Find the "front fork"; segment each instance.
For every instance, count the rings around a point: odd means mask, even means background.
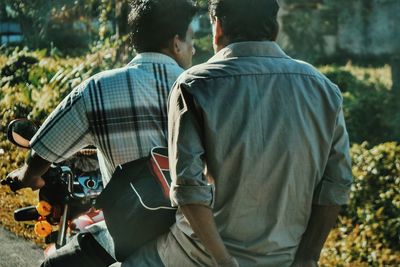
[[[73,196],[74,191],[73,186],[73,174],[70,168],[65,166],[60,167],[62,171],[62,175],[67,181],[68,195],[66,196],[63,214],[60,219],[59,228],[59,232],[57,237],[56,248],[63,247],[66,243],[66,237],[68,226],[69,204],[69,202]]]

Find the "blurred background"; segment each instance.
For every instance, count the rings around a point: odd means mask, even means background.
[[[321,266],[400,266],[400,143],[400,12],[400,0],[280,0],[281,10],[280,14],[281,32],[277,40],[290,57],[310,62],[340,87],[344,97],[344,110],[352,147],[354,181],[349,205],[345,207],[323,250],[320,262]],[[129,0],[0,0],[0,117],[0,177],[22,164],[26,156],[26,152],[19,150],[6,141],[6,125],[14,118],[28,117],[39,125],[61,100],[80,82],[100,71],[125,65],[133,58],[134,52],[130,46],[126,21],[129,10]],[[0,224],[19,235],[43,244],[33,233],[33,225],[29,223],[15,223],[12,218],[13,209],[36,203],[36,193],[24,190],[16,196],[4,187],[0,187]],[[192,22],[196,33],[196,47],[195,64],[203,62],[212,56],[211,29],[207,13],[206,0],[196,0],[204,11]]]

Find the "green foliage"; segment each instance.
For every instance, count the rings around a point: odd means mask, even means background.
[[[100,40],[104,40],[106,38],[108,31],[108,23],[110,14],[113,9],[112,1],[105,0],[101,0],[100,7],[100,14],[99,19],[100,25],[99,34]]]
[[[366,143],[359,145],[354,145],[351,150],[353,162],[353,170],[354,182],[351,189],[350,200],[349,204],[341,217],[339,225],[332,233],[322,254],[322,266],[355,266],[355,263],[368,263],[362,266],[400,266],[400,245],[399,241],[400,229],[400,146],[392,142],[371,147]]]
[[[52,5],[50,0],[36,0],[32,1],[16,0],[2,0],[5,2],[1,5],[6,5],[8,12],[7,12],[9,16],[19,21],[22,27],[26,32],[27,43],[31,44],[35,46],[39,45],[41,39],[45,38],[45,28],[48,26],[51,10]]]
[[[28,239],[36,241],[36,242],[41,244],[44,242],[34,234],[33,227],[34,222],[16,223],[13,217],[13,213],[15,209],[37,204],[37,192],[33,192],[28,189],[21,190],[17,195],[4,186],[0,186],[0,223],[2,227],[5,227],[15,233]],[[21,166],[24,162],[27,152],[17,148],[9,142],[4,140],[0,142],[0,148],[4,149],[4,154],[0,154],[0,178],[5,177],[9,171],[13,170]]]
[[[0,72],[0,76],[3,78],[0,81],[0,86],[2,86],[7,83],[8,83],[12,86],[25,81],[28,80],[30,67],[38,62],[36,58],[28,55],[23,51],[13,54],[8,60],[6,64],[2,68]]]
[[[118,61],[116,45],[107,39],[106,41],[92,49],[92,54],[81,58],[72,58],[62,59],[45,57],[46,51],[40,51],[30,52],[25,49],[23,50],[16,49],[10,52],[9,56],[0,67],[0,73],[2,74],[0,78],[0,94],[2,97],[0,100],[0,108],[3,114],[1,125],[4,128],[11,119],[22,117],[28,117],[41,123],[45,118],[70,91],[81,82],[94,74],[103,70],[119,66],[123,63]]]
[[[211,34],[209,34],[202,37],[198,38],[195,39],[195,46],[196,52],[193,58],[193,64],[199,64],[205,62],[210,58],[213,56],[212,38]]]
[[[358,77],[349,70],[344,67],[332,66],[334,67],[325,67],[321,69],[328,78],[339,86],[343,93],[344,101],[344,111],[347,127],[350,137],[351,142],[356,143],[367,141],[372,144],[376,144],[387,141],[399,140],[393,122],[392,98],[388,87],[382,82],[372,78],[366,71],[362,77]]]
[[[352,147],[353,165],[353,171],[355,179],[353,186],[352,185],[351,200],[346,215],[351,218],[355,224],[370,226],[374,232],[376,236],[369,238],[372,243],[375,237],[379,243],[396,250],[400,250],[399,236],[400,232],[400,147],[395,143],[389,143],[381,144],[369,149],[367,142],[360,145],[356,145]]]
[[[87,52],[89,46],[92,41],[96,35],[96,32],[87,25],[81,24],[79,29],[76,29],[72,23],[63,23],[62,21],[54,22],[47,28],[46,33],[45,41],[42,46],[50,49],[50,55],[58,54],[77,55]]]
[[[196,4],[200,7],[202,8],[206,8],[208,6],[208,2],[210,1],[207,0],[195,0]]]
[[[314,21],[315,16],[311,10],[307,10],[306,12],[294,12],[290,13],[283,17],[285,21],[284,30],[287,34],[289,39],[289,44],[293,44],[287,47],[287,52],[292,56],[296,58],[301,58],[304,60],[311,62],[315,62],[322,53],[323,45],[322,36],[311,31],[298,30],[303,29],[311,28]]]
[[[76,55],[87,50],[90,43],[99,39],[104,40],[109,37],[115,32],[113,28],[115,19],[115,1],[95,0],[60,0],[56,1],[44,0],[34,0],[30,1],[20,0],[3,0],[0,4],[0,11],[5,9],[4,13],[7,19],[18,21],[22,28],[24,39],[23,45],[27,46],[31,49],[57,49],[63,53],[71,55]],[[97,17],[99,23],[94,22]]]
[[[0,108],[2,116],[0,124],[0,178],[4,178],[8,172],[22,166],[27,152],[14,146],[6,140],[6,126],[12,119],[27,117],[35,121],[39,126],[66,94],[82,81],[100,71],[120,66],[124,62],[120,62],[116,52],[120,43],[106,39],[92,48],[91,54],[80,58],[70,58],[46,57],[46,51],[28,51],[27,49],[3,50],[0,56]],[[42,245],[43,241],[34,234],[32,222],[22,223],[15,223],[12,214],[15,209],[31,205],[36,205],[37,195],[28,189],[20,191],[17,196],[4,186],[0,186],[0,224],[21,236],[31,239]]]

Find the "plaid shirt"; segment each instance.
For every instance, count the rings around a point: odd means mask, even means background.
[[[101,173],[105,183],[108,182],[116,166],[148,155],[152,147],[159,145],[167,146],[167,118],[166,103],[169,91],[179,74],[183,71],[172,58],[162,54],[154,53],[143,53],[137,55],[126,67],[102,72],[86,80],[71,92],[50,115],[31,142],[32,149],[45,159],[51,162],[59,162],[65,160],[84,147],[91,145],[97,146]]]

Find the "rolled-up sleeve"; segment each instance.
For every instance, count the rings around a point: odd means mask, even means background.
[[[314,198],[313,203],[317,205],[344,205],[348,203],[350,190],[353,179],[352,177],[351,160],[349,150],[349,137],[346,128],[342,109],[340,109],[336,121],[335,129],[331,149],[326,167],[324,171],[324,174],[314,193]]]
[[[179,206],[191,204],[197,204],[212,207],[213,199],[214,186],[208,182],[204,174],[205,164],[203,159],[204,153],[204,149],[202,141],[202,135],[201,122],[199,121],[198,110],[195,110],[193,99],[191,95],[184,89],[186,85],[177,82],[173,88],[169,97],[168,118],[169,137],[168,140],[170,168],[172,181],[170,194],[172,206]]]

